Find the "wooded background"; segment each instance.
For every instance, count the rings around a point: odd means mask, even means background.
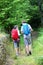
[[[36,27],[40,26],[40,23],[43,27],[42,23],[43,25],[43,0],[0,0],[0,30],[4,30],[3,29],[7,31],[7,33],[10,33],[10,31],[16,23],[19,27],[20,29],[21,22],[22,20],[26,20],[27,22],[31,24],[31,26],[36,28]]]

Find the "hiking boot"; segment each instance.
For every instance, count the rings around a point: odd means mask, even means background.
[[[32,54],[30,50],[29,52],[30,56]]]

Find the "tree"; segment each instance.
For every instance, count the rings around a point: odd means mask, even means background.
[[[35,6],[33,5],[35,5],[39,7],[39,11],[41,20],[41,24],[43,27],[43,0],[30,0],[31,5]]]
[[[38,6],[36,5],[33,6],[31,5],[29,0],[0,0],[0,26],[4,28],[6,31],[10,32],[13,26],[16,24],[20,27],[21,21],[24,19],[27,21],[31,19],[33,16],[37,14],[38,17],[39,15],[39,13]]]
[[[43,0],[38,0],[38,4],[40,13],[41,19],[41,24],[43,27]]]

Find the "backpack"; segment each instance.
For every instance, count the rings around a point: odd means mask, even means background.
[[[29,29],[28,24],[24,25],[23,26],[23,32],[26,36],[27,35],[30,33],[30,27]]]
[[[11,34],[11,36],[13,40],[17,40],[19,36],[18,35],[18,31],[16,29],[12,29]]]

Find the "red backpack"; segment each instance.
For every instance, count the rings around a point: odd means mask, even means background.
[[[19,36],[18,35],[18,31],[16,29],[12,29],[11,34],[11,36],[13,40],[17,40]]]

